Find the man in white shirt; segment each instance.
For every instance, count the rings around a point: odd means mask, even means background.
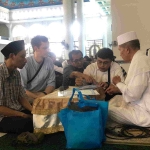
[[[113,83],[119,88],[122,93],[122,96],[116,96],[112,99],[110,100],[109,107],[109,117],[115,121],[125,124],[135,125],[145,127],[150,127],[150,118],[149,120],[150,114],[150,60],[140,49],[140,43],[135,32],[131,31],[123,34],[117,37],[120,54],[124,61],[129,62],[131,63],[128,72],[125,82],[125,83],[121,82],[121,80],[119,76],[114,77],[113,79]]]
[[[110,95],[115,94],[120,92],[118,88],[113,85],[112,86],[112,81],[113,77],[117,75],[121,77],[121,80],[123,83],[124,79],[124,78],[122,70],[120,66],[120,65],[115,62],[113,62],[114,57],[113,55],[113,51],[111,49],[107,48],[102,48],[101,51],[100,49],[96,55],[97,57],[97,62],[91,64],[87,66],[83,73],[84,74],[89,76],[93,78],[95,82],[92,84],[97,84],[101,85],[107,92],[109,96]],[[80,78],[77,78],[76,81],[76,85],[82,85],[84,79]],[[108,100],[113,97],[109,97],[105,99]]]

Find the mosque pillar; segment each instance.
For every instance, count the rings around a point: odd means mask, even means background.
[[[78,37],[79,45],[79,50],[81,50],[83,54],[84,57],[86,55],[85,44],[85,36],[84,23],[84,19],[83,6],[83,2],[84,4],[83,0],[77,0],[77,19],[80,27],[79,38]]]
[[[9,40],[12,41],[13,40],[12,35],[12,24],[10,23],[5,25],[8,27],[9,36]]]
[[[74,9],[74,0],[63,0],[63,3],[64,17],[65,33],[65,45],[69,44],[68,45],[68,47],[66,46],[64,55],[66,60],[67,58],[68,60],[68,54],[70,50],[71,52],[74,48],[74,44],[73,35],[71,29],[72,31],[72,26],[75,18]]]

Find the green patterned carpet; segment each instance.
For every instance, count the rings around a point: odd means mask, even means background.
[[[0,150],[65,150],[66,141],[65,137],[64,132],[61,132],[57,133],[49,135],[45,135],[45,137],[42,143],[37,145],[31,146],[15,145],[14,147],[13,142],[16,139],[17,135],[13,134],[8,134],[0,138]],[[118,145],[120,144],[116,145],[105,144],[101,147],[103,148],[95,149],[96,150],[149,150],[150,148],[150,147],[146,146],[140,146]]]

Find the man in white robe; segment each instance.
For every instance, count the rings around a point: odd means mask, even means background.
[[[112,99],[110,100],[109,107],[109,117],[113,120],[123,124],[127,124],[140,126],[145,127],[150,127],[150,61],[149,57],[144,54],[140,49],[140,43],[135,32],[133,30],[132,32],[128,32],[117,37],[118,44],[118,48],[120,52],[120,56],[125,60],[123,61],[129,62],[131,63],[127,74],[127,79],[126,77],[125,83],[122,83],[120,78],[121,77],[117,76],[113,78],[113,83],[119,88],[122,93],[122,96],[116,96]]]

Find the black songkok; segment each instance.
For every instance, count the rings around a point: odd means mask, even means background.
[[[1,51],[1,52],[6,58],[9,57],[9,54],[12,53],[16,54],[21,51],[25,49],[24,44],[24,40],[18,40],[20,41],[15,41],[10,43],[4,47]]]

